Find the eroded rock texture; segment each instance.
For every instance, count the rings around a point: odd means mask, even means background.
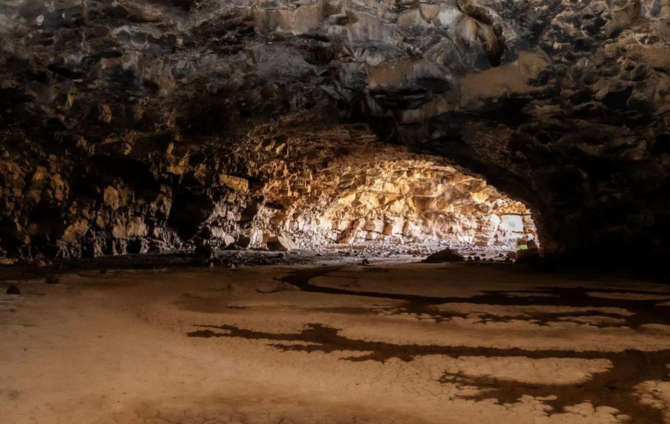
[[[333,160],[326,165],[322,162],[323,169],[294,177],[274,179],[263,188],[265,207],[258,215],[254,229],[256,239],[269,234],[283,235],[302,247],[318,246],[332,244],[358,244],[371,241],[395,244],[447,241],[456,246],[485,246],[500,249],[516,249],[517,241],[535,238],[535,227],[528,209],[522,203],[511,200],[480,179],[467,176],[452,167],[441,164],[437,159],[429,160],[412,155],[403,154],[399,149],[382,147],[360,139],[346,154]],[[375,156],[370,155],[370,149],[375,149]]]
[[[448,241],[457,246],[485,246],[504,250],[515,249],[518,239],[535,238],[535,227],[525,206],[502,195],[482,180],[466,176],[435,158],[431,161],[392,146],[379,145],[371,133],[349,141],[350,134],[333,131],[330,136],[338,142],[331,146],[289,137],[251,137],[238,144],[234,153],[223,156],[221,150],[203,151],[201,144],[178,150],[172,142],[161,154],[152,155],[154,162],[132,155],[93,157],[64,166],[64,161],[52,159],[56,164],[50,169],[43,168],[28,159],[21,166],[10,160],[2,160],[8,185],[4,196],[6,205],[2,240],[7,254],[28,258],[74,257],[169,251],[208,245],[216,247],[263,248],[282,250],[301,248],[311,249],[335,245],[358,245],[372,241],[388,245]],[[369,155],[370,149],[377,150],[374,158]],[[150,150],[162,151],[155,144]]]
[[[227,235],[235,232],[226,226],[253,221],[266,200],[242,193],[247,183],[251,194],[295,172],[328,168],[309,161],[325,149],[334,156],[372,129],[382,142],[408,145],[415,152],[444,156],[533,208],[545,254],[576,255],[585,251],[619,255],[661,253],[670,246],[668,226],[670,209],[670,139],[667,98],[670,63],[670,4],[665,0],[636,1],[466,0],[435,2],[395,1],[105,0],[5,0],[0,7],[0,117],[3,158],[1,168],[4,207],[0,235],[5,250],[53,249],[55,239],[72,244],[84,238],[103,237],[106,242],[79,244],[108,251],[143,251],[194,237],[224,196],[231,206],[218,211],[218,225]],[[284,155],[287,170],[274,166],[268,155]],[[373,158],[380,148],[370,147],[368,154]]]

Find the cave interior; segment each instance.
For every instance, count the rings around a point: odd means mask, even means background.
[[[31,424],[254,424],[670,424],[670,274],[665,266],[670,247],[670,0],[0,0],[0,423]]]

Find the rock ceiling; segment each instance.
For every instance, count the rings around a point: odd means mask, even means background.
[[[313,159],[327,152],[335,158],[349,153],[347,145],[373,132],[381,143],[401,145],[413,152],[441,156],[470,174],[483,176],[492,185],[532,207],[546,254],[577,257],[588,251],[622,255],[662,253],[670,246],[670,143],[668,95],[670,64],[669,1],[464,0],[437,2],[394,1],[106,0],[4,0],[0,6],[0,172],[5,216],[0,224],[0,240],[19,245],[29,222],[36,227],[30,245],[51,243],[46,233],[66,223],[76,237],[95,224],[101,202],[125,205],[127,221],[165,214],[174,229],[192,217],[197,221],[221,192],[211,189],[223,174],[243,179],[256,191],[281,175],[269,175],[273,155],[284,155],[290,174],[302,167],[318,168]],[[189,205],[174,212],[173,202]],[[108,234],[115,226],[100,222]],[[370,146],[368,155],[374,156],[379,149]]]

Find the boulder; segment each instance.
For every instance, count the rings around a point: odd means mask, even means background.
[[[435,253],[427,257],[423,262],[426,263],[442,263],[457,262],[461,262],[465,261],[465,258],[454,250],[448,248],[441,251]]]
[[[539,250],[537,247],[533,248],[529,246],[528,248],[523,250],[519,250],[516,252],[517,256],[517,259],[521,259],[521,258],[539,255]]]
[[[543,259],[540,255],[538,251],[522,251],[525,252],[529,252],[519,256],[519,258],[513,263],[517,266],[524,266],[532,268],[536,268],[540,266]]]
[[[20,295],[21,293],[20,289],[15,285],[11,284],[7,287],[6,294],[11,295]]]
[[[46,284],[59,284],[60,282],[60,278],[54,275],[50,275],[46,277],[45,278],[44,280]]]
[[[530,240],[526,245],[528,249],[519,250],[516,252],[517,256],[515,263],[515,265],[534,267],[538,266],[543,259],[540,253],[538,246],[534,240]]]
[[[284,234],[275,237],[271,237],[269,241],[266,243],[268,250],[273,251],[288,251],[293,250],[299,248],[289,237]]]
[[[508,252],[505,259],[514,260],[518,259],[518,255],[517,252]]]
[[[251,241],[250,237],[244,236],[240,236],[236,241],[234,245],[237,248],[241,249],[245,249],[249,247],[251,243]]]
[[[208,265],[212,263],[212,260],[215,256],[214,250],[211,245],[207,244],[202,244],[197,246],[194,253],[194,257],[192,263],[195,265]]]

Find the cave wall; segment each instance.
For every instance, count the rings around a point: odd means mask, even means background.
[[[3,257],[33,260],[189,250],[203,243],[219,248],[308,249],[374,244],[448,243],[455,247],[478,246],[501,250],[515,250],[518,241],[536,237],[529,210],[521,203],[505,197],[482,180],[465,175],[444,163],[444,159],[410,154],[404,148],[380,144],[368,130],[353,138],[350,132],[331,131],[331,145],[324,146],[317,137],[309,144],[302,129],[298,136],[255,128],[253,134],[236,144],[236,153],[231,155],[228,148],[214,145],[173,143],[151,145],[151,153],[97,154],[65,161],[40,152],[18,159],[5,153],[0,161],[0,173],[4,215],[0,235]],[[42,166],[43,160],[50,161],[50,166]],[[375,158],[368,154],[374,148]]]
[[[424,157],[406,154],[400,149],[384,147],[369,142],[364,145],[353,146],[346,156],[332,159],[327,167],[304,179],[282,179],[271,181],[263,190],[266,201],[266,208],[255,229],[261,234],[283,234],[300,246],[315,246],[360,245],[379,243],[392,249],[393,244],[443,242],[454,248],[478,246],[501,250],[516,250],[519,242],[536,238],[535,228],[530,211],[524,204],[506,197],[480,179],[463,174],[436,157]],[[373,159],[369,154],[370,148],[376,149]]]
[[[136,238],[165,227],[166,244],[190,235],[189,216],[201,217],[222,197],[230,200],[220,214],[222,231],[234,232],[223,215],[248,220],[255,210],[253,197],[236,190],[234,176],[245,175],[250,185],[261,184],[272,171],[241,151],[271,134],[277,150],[290,137],[294,148],[316,144],[332,148],[365,125],[383,142],[408,146],[414,152],[444,156],[472,175],[480,175],[497,188],[532,207],[546,255],[602,257],[663,254],[670,246],[670,145],[668,93],[670,66],[670,5],[667,0],[562,1],[558,0],[343,1],[161,0],[5,0],[0,7],[0,136],[4,216],[0,224],[0,238],[6,248],[28,250],[60,238],[71,240],[98,224]],[[135,225],[138,215],[169,223],[168,227]],[[105,213],[95,203],[101,189],[106,193]],[[30,248],[25,243],[30,233],[43,234],[53,230],[56,237],[30,237]],[[105,238],[103,251],[124,250]],[[156,248],[135,242],[133,252]],[[232,176],[228,181],[212,181],[219,173]]]

